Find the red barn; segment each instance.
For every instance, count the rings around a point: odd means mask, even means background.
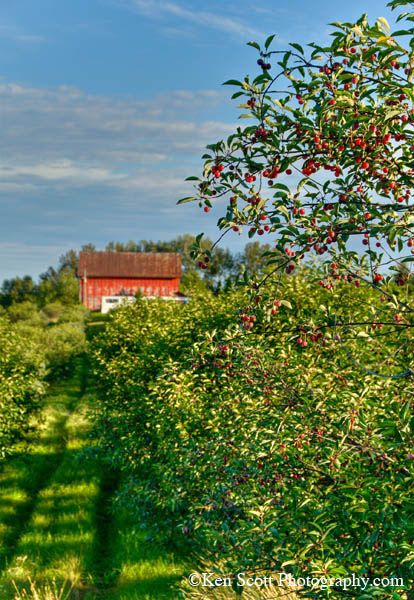
[[[80,300],[89,310],[100,310],[103,296],[118,296],[122,295],[133,296],[139,292],[146,296],[174,297],[179,295],[179,287],[181,275],[181,256],[176,253],[145,253],[123,252],[80,252],[78,267],[78,277],[80,281]]]

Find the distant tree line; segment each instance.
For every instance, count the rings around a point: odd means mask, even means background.
[[[186,233],[168,241],[154,241],[148,240],[121,242],[110,241],[103,250],[115,252],[176,252],[181,255],[183,267],[182,292],[192,288],[210,289],[216,292],[233,285],[238,278],[245,272],[249,274],[263,272],[266,267],[266,258],[264,254],[270,250],[270,245],[251,242],[247,244],[242,252],[234,253],[224,248],[215,248],[212,253],[208,269],[204,271],[198,268],[191,255],[191,250],[195,242],[195,236]],[[30,301],[41,308],[56,302],[66,305],[73,305],[79,303],[79,287],[76,275],[79,255],[80,251],[99,251],[94,244],[84,244],[80,250],[71,249],[60,257],[57,267],[50,267],[40,275],[37,282],[29,275],[4,280],[0,290],[0,306],[7,308],[14,304]],[[206,249],[212,246],[212,241],[205,237],[202,243]]]

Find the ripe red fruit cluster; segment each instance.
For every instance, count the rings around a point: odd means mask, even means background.
[[[224,166],[221,164],[217,164],[212,166],[211,170],[215,178],[220,178],[223,170],[224,170]]]
[[[278,313],[278,309],[280,308],[282,304],[280,300],[276,299],[275,301],[274,299],[273,305],[271,310],[271,314],[274,315]]]
[[[328,281],[320,280],[319,283],[319,285],[325,289],[330,290],[334,287],[333,286],[332,282]]]
[[[271,179],[275,179],[279,173],[280,171],[280,169],[278,165],[274,166],[270,169],[265,169],[262,174],[263,174],[264,177]]]
[[[264,127],[260,126],[256,129],[254,136],[257,140],[259,138],[263,140],[264,141],[266,140],[269,134],[269,133]]]
[[[198,267],[204,270],[208,268],[208,263],[210,262],[210,258],[208,256],[204,256],[197,264],[198,264]]]
[[[292,211],[293,215],[297,215],[304,216],[306,212],[304,208],[300,208],[294,207]]]
[[[242,323],[242,327],[247,330],[251,330],[253,327],[256,320],[256,316],[252,315],[242,314],[240,317]]]
[[[318,332],[318,333],[310,335],[310,340],[313,342],[317,342],[324,339],[324,336],[322,332]]]

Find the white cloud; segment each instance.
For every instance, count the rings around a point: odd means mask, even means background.
[[[161,19],[174,17],[184,22],[221,31],[230,34],[246,38],[261,36],[261,32],[239,18],[233,15],[226,15],[223,10],[225,2],[221,7],[219,12],[206,11],[198,8],[194,9],[178,3],[166,0],[118,0],[119,4],[130,8],[134,10],[138,13],[152,19]]]
[[[98,182],[107,181],[113,177],[109,169],[77,166],[70,160],[61,160],[56,162],[14,166],[0,166],[0,180],[9,179],[19,177],[33,177],[52,181],[57,180],[73,180],[79,183]]]
[[[43,89],[11,83],[0,83],[0,101],[2,108],[2,134],[0,138],[0,214],[0,238],[9,244],[0,244],[0,279],[18,274],[43,272],[66,249],[91,241],[101,248],[111,239],[169,239],[182,232],[199,233],[199,226],[214,237],[216,215],[201,214],[203,221],[196,224],[201,212],[196,205],[176,206],[177,199],[190,194],[193,186],[184,179],[189,175],[200,173],[205,145],[227,136],[234,129],[234,125],[216,119],[227,93],[206,90],[198,92],[182,90],[141,101],[130,98],[117,98],[89,95],[76,88]]]
[[[30,34],[13,25],[5,24],[0,22],[0,38],[10,40],[14,42],[26,44],[36,44],[43,43],[46,41],[43,36],[34,34]]]
[[[206,144],[229,134],[234,127],[218,120],[203,120],[199,114],[214,112],[224,99],[224,93],[206,90],[198,92],[183,90],[156,97],[147,101],[91,96],[76,88],[66,87],[48,90],[11,84],[0,84],[0,102],[2,106],[3,124],[0,140],[0,192],[30,193],[37,188],[87,187],[93,185],[122,189],[148,188],[149,179],[159,181],[157,188],[172,189],[171,173],[182,185],[188,164],[200,156]]]

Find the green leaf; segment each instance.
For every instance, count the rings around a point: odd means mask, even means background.
[[[275,34],[271,35],[266,39],[264,46],[267,51],[272,42],[275,37]]]
[[[393,32],[392,36],[395,37],[409,35],[413,35],[413,30],[399,30],[395,32]]]
[[[247,42],[247,45],[252,47],[260,51],[260,47],[258,43],[253,41],[249,41],[251,42]]]
[[[291,46],[303,55],[304,55],[304,50],[302,46],[300,44],[296,43],[290,43],[289,45]]]
[[[243,83],[237,80],[231,79],[226,81],[221,85],[232,85],[243,86]]]
[[[197,199],[194,197],[185,197],[177,201],[177,205],[186,203],[195,201]]]
[[[284,184],[280,183],[274,183],[272,187],[274,189],[279,189],[283,190],[287,192],[290,192],[290,190],[288,186]]]
[[[232,94],[231,99],[236,99],[236,98],[241,96],[245,94],[245,92],[243,91],[239,91]]]

